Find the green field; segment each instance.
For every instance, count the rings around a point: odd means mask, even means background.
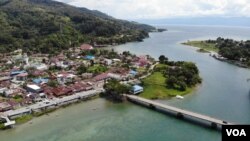
[[[142,97],[149,99],[162,99],[175,96],[178,95],[184,95],[189,93],[194,89],[192,88],[187,88],[187,90],[185,91],[181,91],[173,89],[170,89],[166,88],[165,81],[166,78],[165,78],[161,72],[155,72],[150,76],[146,78],[143,80],[144,84],[144,91],[139,95]]]
[[[101,73],[106,71],[109,69],[105,66],[104,66],[96,64],[97,65],[92,66],[87,69],[87,72],[94,73]]]
[[[203,49],[204,50],[200,52],[212,51],[217,52],[220,50],[215,46],[215,43],[208,43],[204,41],[188,41],[184,43],[181,44],[195,47],[201,48],[199,49]]]
[[[34,117],[31,115],[24,115],[24,116],[16,118],[15,120],[17,124],[21,124],[29,121]]]

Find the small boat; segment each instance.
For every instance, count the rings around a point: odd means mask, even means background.
[[[184,99],[184,97],[179,95],[177,95],[176,98],[179,99]]]

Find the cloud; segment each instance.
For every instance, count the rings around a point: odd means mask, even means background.
[[[130,19],[153,19],[166,18],[187,17],[198,17],[209,16],[236,17],[240,17],[244,16],[246,17],[250,17],[250,0],[56,0],[63,2],[76,6],[81,7],[85,7],[94,10],[98,10],[117,18]]]

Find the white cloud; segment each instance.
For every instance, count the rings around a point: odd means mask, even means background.
[[[63,2],[76,6],[81,7],[85,7],[91,9],[99,10],[117,18],[130,19],[153,19],[161,18],[184,17],[192,17],[213,16],[236,17],[245,16],[250,17],[250,0],[56,0]]]

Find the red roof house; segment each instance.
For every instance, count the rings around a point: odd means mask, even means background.
[[[81,50],[90,50],[94,49],[93,46],[92,46],[88,44],[82,44],[80,47]]]

